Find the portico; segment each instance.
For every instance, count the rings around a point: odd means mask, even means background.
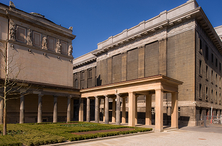
[[[112,122],[116,122],[119,126],[121,117],[120,116],[120,98],[122,98],[122,123],[126,123],[126,112],[125,97],[128,96],[128,126],[135,126],[137,123],[137,106],[136,97],[139,95],[146,95],[146,125],[151,125],[151,95],[155,93],[155,131],[163,131],[163,93],[172,93],[172,102],[171,127],[178,128],[178,86],[183,83],[179,81],[162,75],[157,75],[155,76],[151,76],[149,77],[132,80],[111,84],[90,88],[80,90],[81,98],[87,98],[87,121],[90,121],[89,117],[90,111],[90,105],[88,99],[95,97],[95,122],[99,122],[99,107],[99,97],[105,98],[105,123],[108,124],[109,122],[109,98],[113,98],[116,102],[112,102],[116,105],[113,105],[112,109],[116,108],[115,114],[113,110],[112,118]],[[84,115],[80,107],[79,114],[81,118]],[[115,119],[113,116],[115,115]]]

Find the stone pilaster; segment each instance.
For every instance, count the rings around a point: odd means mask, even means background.
[[[58,107],[57,103],[58,105],[57,100],[57,96],[54,96],[54,100],[53,113],[53,123],[56,123],[57,121],[57,108]]]
[[[109,124],[109,100],[108,95],[104,95],[105,97],[105,124]]]
[[[127,68],[126,70],[127,66],[126,68],[127,64],[127,53],[123,53],[122,56],[122,69],[121,67],[122,71],[122,77],[121,81],[126,81],[126,74]]]
[[[139,48],[138,52],[139,50],[138,54],[139,58],[138,56],[138,78],[143,78],[144,76],[144,64],[145,66],[144,59],[144,46],[139,47]]]
[[[120,125],[120,95],[118,94],[116,94],[117,101],[116,104],[116,125]]]
[[[20,123],[19,121],[20,124],[24,123],[24,118],[25,120],[24,115],[25,110],[24,112],[25,109],[24,108],[24,101],[25,103],[24,99],[25,101],[24,97],[25,98],[23,94],[21,94],[20,99]]]
[[[38,112],[37,123],[41,123],[42,121],[42,98],[43,94],[38,94]]]
[[[160,40],[159,43],[159,74],[166,75],[166,53],[167,43],[166,39],[162,39],[164,40]]]
[[[87,97],[87,115],[86,113],[87,116],[86,121],[89,122],[90,122],[90,99],[91,98]]]
[[[112,107],[112,121],[113,123],[116,122],[116,103],[115,98],[113,98]]]

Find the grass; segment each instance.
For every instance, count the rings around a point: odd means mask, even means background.
[[[106,130],[111,129],[126,128],[130,128],[127,126],[112,125],[106,124],[91,123],[85,122],[71,122],[69,123],[38,123],[16,124],[8,124],[7,135],[3,136],[1,130],[0,133],[0,146],[4,146],[8,145],[13,146],[19,146],[23,144],[30,146],[34,146],[44,144],[49,144],[62,142],[67,141],[71,141],[87,139],[117,135],[121,134],[125,134],[132,133],[148,131],[153,130],[149,128],[145,128],[133,127],[134,130],[125,131],[121,131],[107,132],[92,134],[76,135],[71,133],[73,133],[91,131]],[[0,129],[2,130],[2,125],[0,125]]]

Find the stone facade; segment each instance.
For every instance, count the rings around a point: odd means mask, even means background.
[[[73,111],[74,97],[79,98],[79,90],[73,88],[72,62],[73,58],[72,53],[72,40],[76,37],[72,33],[72,29],[68,29],[58,25],[47,19],[44,16],[37,13],[28,13],[18,9],[13,6],[7,6],[0,3],[0,52],[7,52],[7,66],[10,78],[17,81],[17,86],[13,86],[13,90],[16,89],[16,95],[8,95],[7,98],[13,97],[15,99],[7,100],[7,122],[11,123],[38,122],[47,122],[68,121],[73,120]],[[0,64],[1,68],[0,72],[1,82],[5,78],[4,67],[5,66],[4,59],[1,53]],[[0,124],[2,123],[3,107],[3,101],[0,97]],[[25,85],[20,88],[16,87],[20,85]],[[2,96],[3,91],[1,87],[0,91]]]
[[[74,88],[83,89],[99,86],[107,85],[156,75],[160,74],[184,82],[178,87],[179,124],[183,124],[193,126],[198,125],[199,115],[207,115],[206,111],[209,111],[212,106],[216,114],[221,112],[222,108],[221,103],[221,74],[222,51],[221,53],[222,44],[220,39],[221,35],[220,31],[221,27],[217,27],[216,31],[209,22],[204,13],[195,0],[190,0],[185,3],[171,10],[162,12],[157,16],[149,20],[141,22],[136,26],[125,30],[119,34],[110,37],[106,40],[98,44],[98,48],[95,50],[73,60],[74,70],[73,68]],[[166,125],[170,112],[171,98],[171,94],[164,93],[164,105],[165,121]],[[145,111],[145,98],[141,95],[138,99],[138,111],[140,111],[142,116]],[[152,101],[154,102],[154,96]]]

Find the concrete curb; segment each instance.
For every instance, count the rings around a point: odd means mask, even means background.
[[[52,144],[44,145],[40,145],[43,146],[58,146],[65,145],[76,144],[89,142],[96,141],[104,140],[109,139],[118,138],[130,136],[140,135],[143,134],[154,133],[153,129],[152,131],[140,132],[136,133],[126,134],[122,135],[124,134],[114,136],[102,137],[91,139],[82,140],[76,141],[71,141],[60,143]]]

